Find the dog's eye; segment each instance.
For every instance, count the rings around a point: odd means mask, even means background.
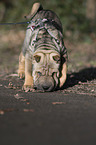
[[[34,57],[37,63],[40,62],[41,56],[35,55]]]
[[[54,59],[57,63],[58,62],[60,61],[60,57],[58,55],[54,55],[56,56],[53,56],[53,61]]]
[[[37,72],[38,76],[41,76],[43,74],[41,72]]]

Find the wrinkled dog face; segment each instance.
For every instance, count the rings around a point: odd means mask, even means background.
[[[49,91],[54,90],[57,86],[59,82],[59,77],[60,73],[59,75],[60,59],[60,54],[54,51],[50,50],[43,50],[36,52],[33,56],[33,72],[32,74],[34,82],[34,87],[39,90],[45,91]]]

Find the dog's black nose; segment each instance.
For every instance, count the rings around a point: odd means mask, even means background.
[[[45,91],[49,90],[50,86],[43,85],[42,87],[44,91],[45,89]]]
[[[50,83],[48,84],[42,84],[42,87],[43,91],[52,91],[53,87],[54,86]]]

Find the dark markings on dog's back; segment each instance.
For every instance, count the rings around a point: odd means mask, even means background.
[[[65,82],[66,78],[67,66],[67,53],[66,49],[64,45],[63,38],[63,34],[62,25],[57,15],[52,11],[48,10],[44,10],[40,4],[39,3],[35,3],[32,8],[32,12],[31,15],[27,16],[30,18],[32,15],[32,21],[30,21],[30,23],[27,28],[26,35],[22,49],[22,51],[19,58],[19,73],[18,73],[20,77],[24,76],[23,74],[25,74],[25,84],[24,82],[23,89],[26,90],[33,90],[33,88],[38,89],[42,91],[52,91],[56,89],[58,87],[62,87]]]

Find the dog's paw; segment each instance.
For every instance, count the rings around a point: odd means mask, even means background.
[[[23,79],[25,76],[25,72],[18,72],[18,77],[19,75],[20,79]]]
[[[22,88],[22,90],[26,91],[24,92],[30,92],[28,91],[35,92],[35,90],[32,85],[28,85],[24,84]]]

